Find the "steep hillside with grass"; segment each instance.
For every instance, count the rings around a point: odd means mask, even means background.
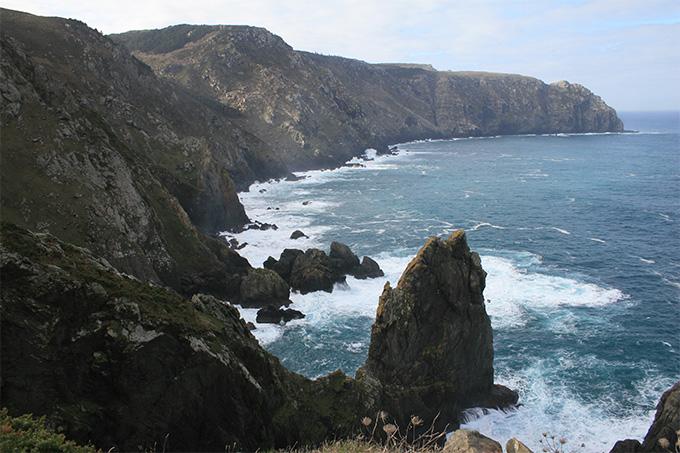
[[[361,61],[295,51],[280,38],[261,28],[241,26],[200,26],[182,25],[159,30],[135,31],[111,36],[114,41],[124,44],[139,58],[149,65],[160,78],[173,81],[202,98],[223,105],[234,121],[255,134],[269,145],[268,154],[260,157],[274,168],[304,169],[338,165],[370,146],[383,151],[388,144],[417,139],[519,134],[620,131],[623,126],[615,112],[598,97],[582,86],[563,82],[548,85],[536,79],[516,75],[462,72],[441,72],[419,65],[369,64]]]
[[[232,174],[252,179],[250,149],[265,145],[183,91],[157,78],[147,66],[131,56],[127,50],[78,21],[41,17],[2,9],[2,47],[0,81],[2,133],[0,137],[2,218],[36,231],[47,230],[69,242],[90,248],[121,270],[146,280],[161,282],[189,294],[199,289],[228,297],[235,292],[232,276],[246,272],[249,264],[218,241],[203,234],[244,224],[248,219],[238,199]]]

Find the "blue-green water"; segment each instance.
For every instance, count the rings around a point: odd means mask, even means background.
[[[537,451],[544,431],[567,439],[573,449],[585,442],[585,451],[608,451],[619,438],[643,438],[652,420],[655,405],[662,392],[680,378],[680,113],[621,113],[625,126],[640,133],[504,137],[401,144],[398,156],[380,156],[361,167],[310,173],[302,181],[257,184],[241,197],[251,218],[279,225],[276,231],[246,231],[237,238],[249,244],[241,252],[256,266],[286,247],[327,249],[333,240],[348,244],[357,254],[374,257],[387,273],[385,278],[369,281],[350,280],[330,294],[293,295],[294,306],[307,314],[307,318],[284,326],[264,325],[255,331],[262,344],[292,370],[314,378],[340,368],[351,376],[365,361],[378,298],[386,280],[394,285],[408,262],[430,236],[445,236],[460,228],[465,229],[471,249],[478,251],[488,275],[485,296],[494,331],[496,381],[518,390],[522,407],[510,413],[470,411],[467,426],[503,442],[515,436]],[[295,241],[288,238],[297,228],[311,237]],[[245,319],[254,320],[253,310],[242,310]]]

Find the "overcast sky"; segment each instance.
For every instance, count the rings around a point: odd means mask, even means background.
[[[295,49],[359,59],[373,63],[388,62],[428,63],[440,70],[469,70],[514,73],[536,77],[548,83],[564,80],[584,85],[619,111],[680,109],[680,0],[321,0],[0,0],[2,7],[38,14],[78,19],[107,34],[139,29],[161,28],[181,23],[202,24],[243,24],[263,27],[280,36]]]

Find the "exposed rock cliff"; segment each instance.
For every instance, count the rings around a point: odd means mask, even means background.
[[[563,82],[547,85],[537,79],[515,75],[465,72],[441,72],[412,65],[373,65],[360,61],[295,51],[280,38],[261,28],[238,26],[197,26],[183,25],[159,30],[136,31],[112,36],[115,41],[125,44],[137,56],[151,66],[159,77],[176,82],[201,97],[223,105],[232,113],[233,120],[271,145],[266,156],[258,156],[272,172],[338,165],[369,147],[385,150],[385,145],[415,139],[514,134],[621,131],[622,125],[614,110],[581,85]]]
[[[437,425],[455,427],[461,410],[472,406],[502,407],[517,403],[517,394],[493,383],[493,349],[491,323],[484,306],[483,292],[486,274],[482,269],[479,256],[469,250],[464,233],[461,229],[445,240],[432,237],[408,266],[395,289],[387,284],[380,299],[376,320],[372,328],[371,341],[366,366],[357,371],[357,378],[378,393],[379,404],[396,417],[400,426],[408,426],[408,415],[417,414],[428,424],[438,415]]]
[[[459,232],[447,241],[430,241],[414,260],[391,295],[382,298],[372,338],[371,351],[367,366],[352,380],[339,371],[314,381],[286,371],[275,358],[261,348],[234,307],[204,294],[187,299],[166,288],[145,283],[120,273],[85,249],[62,242],[49,233],[34,234],[3,221],[0,230],[2,368],[1,399],[12,415],[27,413],[46,415],[50,425],[80,443],[91,442],[99,448],[127,451],[163,445],[163,451],[222,451],[227,447],[242,450],[315,444],[356,434],[364,417],[389,410],[388,422],[395,420],[405,428],[413,415],[419,415],[427,427],[441,410],[437,429],[456,427],[458,411],[471,404],[502,405],[514,402],[516,396],[506,389],[500,399],[493,384],[491,338],[481,298],[484,273]],[[426,323],[431,335],[416,332],[420,322]],[[400,351],[386,343],[394,341],[404,349]],[[381,350],[387,355],[384,361],[375,356]],[[403,323],[393,317],[403,310]],[[461,364],[464,359],[474,362],[471,366]]]
[[[248,271],[248,263],[219,242],[201,234],[248,221],[229,174],[235,166],[247,167],[242,149],[248,145],[248,135],[188,95],[158,79],[148,67],[130,55],[127,50],[78,21],[39,17],[2,9],[2,46],[0,82],[2,133],[0,137],[2,218],[37,231],[49,230],[62,239],[89,248],[108,259],[116,268],[145,280],[161,282],[183,292],[207,291],[226,297],[238,293],[238,276]]]
[[[123,275],[88,251],[59,241],[50,234],[33,234],[3,222],[0,234],[1,311],[2,403],[14,415],[29,413],[48,416],[49,425],[80,443],[91,442],[105,452],[114,446],[116,451],[160,450],[167,451],[224,451],[226,447],[241,451],[320,443],[325,439],[348,435],[364,410],[362,393],[356,382],[338,371],[316,382],[289,372],[272,356],[262,349],[234,307],[210,296],[196,295],[190,301],[163,287],[151,285]]]
[[[642,444],[636,440],[630,440],[618,441],[610,453],[646,453],[653,452],[668,453],[680,451],[680,380],[670,389],[663,394],[658,404],[654,421],[649,430]]]

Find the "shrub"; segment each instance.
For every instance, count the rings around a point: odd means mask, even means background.
[[[2,432],[0,439],[0,451],[7,452],[61,452],[92,453],[97,452],[93,446],[79,446],[74,441],[66,440],[65,435],[56,433],[45,426],[45,416],[37,419],[30,414],[25,414],[18,417],[10,417],[6,408],[2,408],[0,412],[0,420]]]

